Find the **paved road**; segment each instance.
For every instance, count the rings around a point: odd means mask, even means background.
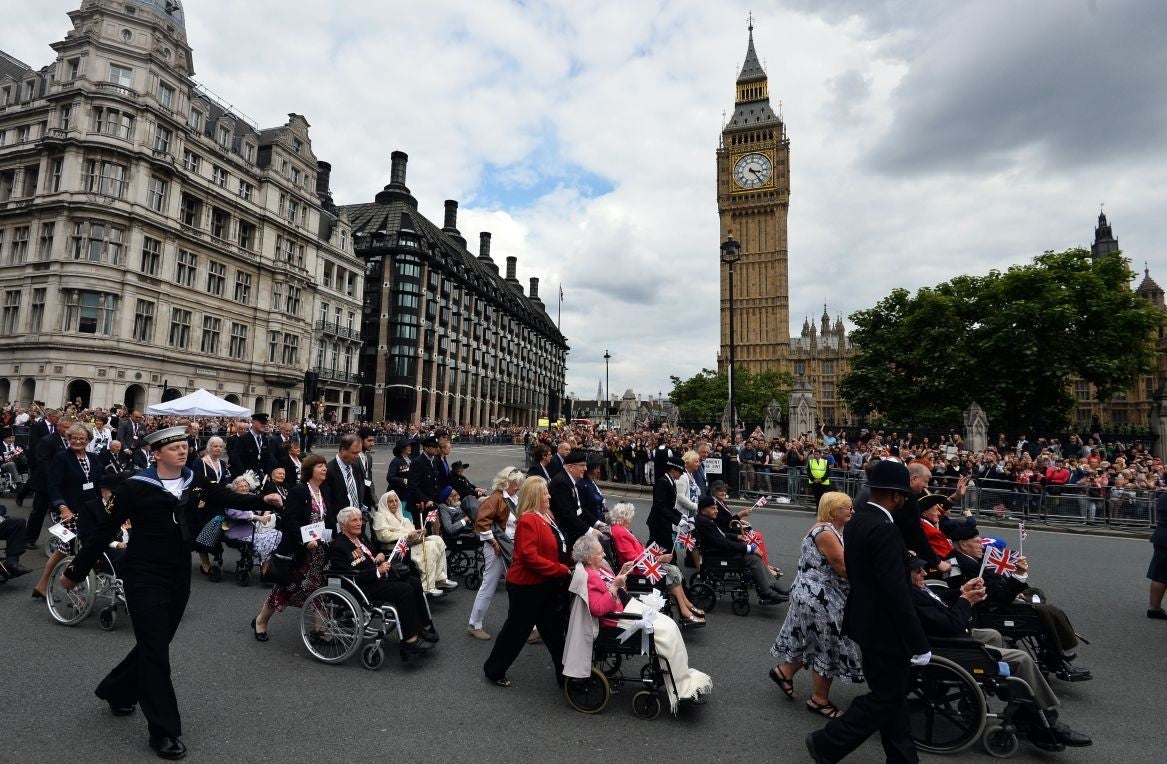
[[[171,655],[191,762],[295,761],[328,756],[341,739],[345,758],[391,757],[425,761],[576,761],[582,758],[613,761],[807,761],[801,738],[821,724],[798,704],[787,703],[765,674],[772,662],[767,650],[781,623],[785,607],[758,609],[741,619],[719,606],[706,629],[686,635],[691,663],[714,677],[714,692],[706,706],[683,707],[679,716],[645,723],[631,714],[631,692],[616,696],[602,714],[587,717],[568,708],[553,679],[550,659],[542,646],[526,648],[510,672],[515,687],[501,690],[482,681],[480,667],[491,646],[463,635],[474,592],[460,589],[433,607],[444,640],[429,658],[400,665],[393,652],[381,672],[366,672],[356,660],[339,667],[311,661],[298,640],[298,610],[273,618],[269,644],[256,643],[247,626],[265,595],[265,589],[198,580]],[[1094,736],[1096,746],[1049,756],[1024,743],[1016,761],[1161,761],[1165,623],[1145,620],[1145,567],[1151,550],[1145,541],[1071,536],[1033,530],[1026,543],[1036,582],[1069,610],[1079,631],[1093,642],[1079,651],[1097,678],[1090,683],[1054,685],[1064,702],[1062,718]],[[73,629],[53,624],[42,603],[29,599],[30,576],[0,586],[0,650],[7,666],[0,689],[0,762],[153,761],[141,718],[114,719],[92,695],[92,688],[133,643],[128,622],[105,634],[92,619]],[[762,510],[754,518],[782,569],[793,571],[800,538],[811,522],[806,512]],[[519,448],[486,446],[457,448],[455,456],[471,463],[470,476],[482,486],[497,469],[522,457]],[[487,618],[486,630],[496,634],[506,614],[506,594],[500,591]],[[870,740],[849,762],[881,762],[879,743]],[[862,689],[840,685],[833,696],[843,708]],[[641,532],[649,498],[634,495]],[[962,761],[989,761],[974,748],[956,758]],[[805,698],[810,680],[800,674],[796,690]],[[28,554],[26,566],[40,560]]]

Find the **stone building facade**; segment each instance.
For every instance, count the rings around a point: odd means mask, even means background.
[[[258,411],[295,418],[303,414],[303,373],[314,364],[322,371],[322,396],[337,417],[346,418],[357,399],[356,359],[359,346],[364,267],[353,253],[349,224],[328,195],[328,167],[313,154],[307,120],[294,113],[283,126],[262,130],[196,83],[181,5],[173,0],[87,0],[69,15],[74,27],[52,47],[57,59],[39,71],[0,54],[0,400],[57,404],[80,397],[88,405],[141,407],[203,388]]]
[[[402,421],[426,420],[484,427],[505,420],[515,425],[536,426],[540,417],[559,418],[562,405],[567,342],[549,316],[538,292],[539,278],[532,278],[526,295],[517,277],[517,258],[507,257],[504,277],[491,254],[491,233],[481,232],[477,254],[471,253],[457,226],[457,201],[446,200],[442,226],[424,218],[406,184],[408,155],[396,150],[391,156],[390,182],[370,203],[347,205],[340,212],[351,220],[356,254],[364,261],[367,276],[364,296],[363,345],[359,371],[369,383],[363,390],[362,404],[372,418]]]

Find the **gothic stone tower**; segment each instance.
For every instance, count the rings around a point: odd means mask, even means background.
[[[735,352],[736,364],[757,372],[769,369],[789,372],[789,307],[787,221],[790,182],[789,146],[784,123],[770,106],[767,75],[760,64],[754,46],[751,21],[746,58],[736,84],[735,110],[732,117],[723,129],[717,155],[717,201],[720,220],[720,242],[730,234],[741,243],[741,258],[735,267],[734,290]],[[721,351],[719,366],[723,369],[728,360],[729,314],[728,266],[721,264]]]

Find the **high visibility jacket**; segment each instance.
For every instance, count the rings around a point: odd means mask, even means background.
[[[808,460],[808,470],[811,478],[825,485],[829,484],[829,478],[827,478],[828,470],[828,464],[827,460],[820,458],[816,459],[812,458]]]

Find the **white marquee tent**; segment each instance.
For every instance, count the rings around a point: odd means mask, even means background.
[[[240,418],[250,416],[251,410],[224,400],[201,388],[194,392],[182,397],[165,402],[148,406],[146,411],[146,415],[181,416],[203,416]]]

